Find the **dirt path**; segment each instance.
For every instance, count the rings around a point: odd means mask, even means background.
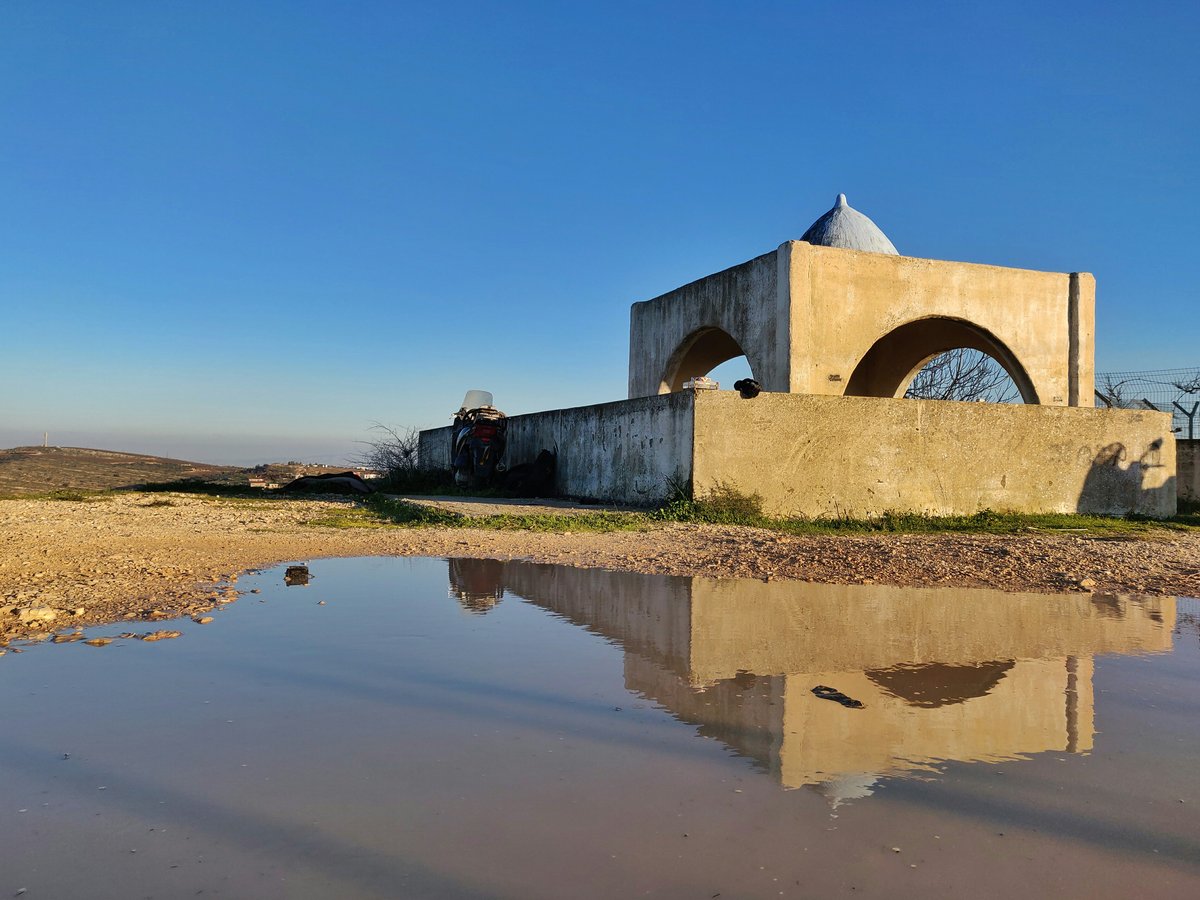
[[[250,568],[323,557],[367,555],[463,556],[529,560],[650,573],[792,579],[828,582],[990,587],[1003,590],[1132,592],[1200,596],[1200,534],[1153,540],[1109,540],[1054,536],[958,536],[792,537],[754,529],[672,524],[643,532],[585,533],[536,533],[437,528],[338,529],[311,527],[305,523],[339,506],[339,502],[306,500],[231,502],[186,495],[129,494],[88,502],[0,500],[0,641],[113,620],[165,618],[182,613],[195,614],[237,598],[236,576]]]

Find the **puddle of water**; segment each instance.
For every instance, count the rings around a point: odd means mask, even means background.
[[[320,560],[285,587],[285,566],[241,581],[240,588],[261,587],[205,624],[161,623],[184,633],[174,641],[44,645],[0,659],[0,892],[36,897],[539,897],[1015,896],[1187,896],[1200,892],[1200,783],[1196,750],[1200,729],[1200,602],[658,577],[473,560]]]

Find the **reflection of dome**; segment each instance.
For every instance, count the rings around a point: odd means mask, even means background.
[[[867,773],[841,775],[824,782],[814,785],[814,789],[825,798],[833,809],[837,809],[841,804],[850,800],[860,799],[873,795],[878,776]]]
[[[833,208],[816,220],[802,236],[800,240],[816,245],[894,255],[898,255],[897,249],[871,219],[848,205],[845,194],[839,194]]]

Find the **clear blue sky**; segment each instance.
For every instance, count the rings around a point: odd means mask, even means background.
[[[279,458],[342,459],[371,424],[444,425],[467,388],[487,387],[510,414],[625,397],[629,304],[762,253],[799,234],[844,191],[908,255],[1097,274],[1100,370],[1200,365],[1195,265],[1200,202],[1200,3],[630,3],[160,2],[5,0],[0,22],[0,446],[50,441],[246,463]]]

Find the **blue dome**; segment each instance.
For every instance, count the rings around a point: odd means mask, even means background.
[[[801,240],[815,245],[894,255],[899,255],[897,249],[871,219],[848,205],[845,194],[839,194],[833,208],[817,219],[802,236]]]

